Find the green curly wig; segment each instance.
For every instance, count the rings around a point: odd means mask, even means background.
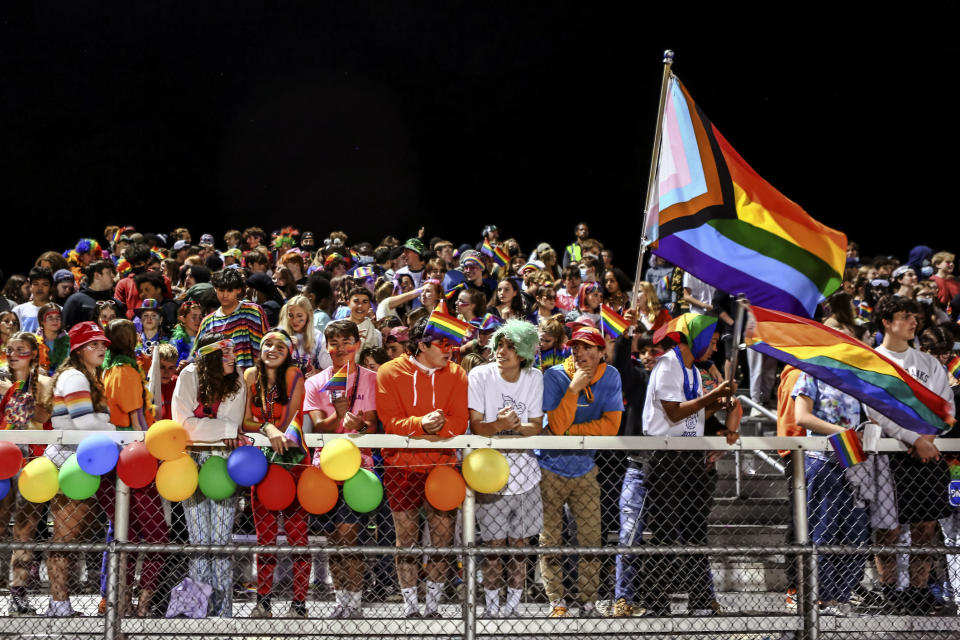
[[[495,352],[501,339],[505,339],[510,342],[521,359],[523,368],[528,368],[533,366],[539,341],[538,329],[532,324],[522,320],[511,319],[496,330],[492,337],[492,348]]]

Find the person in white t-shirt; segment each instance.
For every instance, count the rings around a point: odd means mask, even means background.
[[[712,304],[716,289],[712,286],[697,278],[688,272],[683,274],[683,298],[690,306],[690,313],[716,315]]]
[[[469,374],[468,404],[470,412],[470,431],[478,435],[535,435],[541,433],[543,417],[543,375],[533,366],[538,339],[537,329],[531,324],[521,320],[509,320],[492,335],[495,362],[476,367]],[[510,464],[510,475],[505,487],[496,494],[478,494],[476,509],[482,539],[489,546],[527,546],[527,539],[540,533],[543,519],[540,485],[541,471],[537,460],[531,451],[504,452]],[[508,562],[507,599],[501,613],[499,594],[503,581],[500,556],[484,557],[483,576],[485,594],[485,617],[514,617],[522,595],[526,572],[526,557],[512,554]]]
[[[723,381],[708,393],[704,393],[701,375],[694,362],[708,359],[715,350],[719,336],[716,317],[687,313],[668,323],[655,334],[654,339],[667,347],[651,373],[643,410],[643,427],[645,435],[676,437],[703,437],[706,418],[727,405],[727,400],[735,390],[729,382]],[[711,470],[721,452],[683,451],[659,451],[652,457],[648,479],[647,516],[653,545],[706,545],[707,522],[712,500],[715,477]],[[653,557],[647,568],[651,601],[647,610],[654,616],[670,615],[670,592],[689,593],[688,610],[692,616],[714,615],[719,609],[714,593],[707,555],[683,556],[663,554]],[[742,412],[736,400],[729,407],[727,422],[728,443],[736,439]]]

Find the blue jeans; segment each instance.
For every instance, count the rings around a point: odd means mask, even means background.
[[[620,546],[632,546],[642,544],[644,525],[644,505],[646,494],[643,470],[629,466],[624,475],[619,502],[620,521],[619,542]],[[616,576],[615,599],[624,598],[628,603],[633,602],[635,591],[635,583],[638,570],[638,556],[618,554],[616,558]]]
[[[807,486],[807,508],[811,542],[817,545],[864,545],[870,542],[869,521],[866,508],[856,508],[854,496],[844,474],[844,470],[836,461],[807,457],[805,461],[805,470]],[[864,573],[865,556],[861,554],[818,555],[818,577],[820,600],[827,601],[848,602],[853,590],[860,582]]]

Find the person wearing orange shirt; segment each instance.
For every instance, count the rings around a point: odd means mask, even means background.
[[[377,411],[387,433],[432,439],[445,438],[465,433],[469,422],[467,376],[459,366],[449,361],[456,342],[427,330],[429,319],[424,318],[410,329],[409,344],[413,353],[392,360],[381,367],[377,374]],[[382,449],[385,465],[384,486],[395,523],[397,547],[411,547],[418,543],[420,529],[419,508],[425,507],[432,545],[442,547],[452,543],[456,511],[437,511],[425,501],[425,483],[428,473],[437,465],[457,463],[453,449],[415,449]],[[398,555],[396,559],[397,574],[405,604],[404,615],[409,618],[421,618],[417,590],[417,560],[415,555]],[[426,602],[423,617],[436,618],[447,565],[439,556],[431,556],[427,566]]]

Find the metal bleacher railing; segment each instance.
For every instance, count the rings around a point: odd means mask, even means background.
[[[131,617],[122,605],[120,579],[123,555],[147,552],[184,557],[199,554],[232,557],[241,568],[251,566],[255,554],[270,552],[282,560],[303,552],[305,548],[282,544],[264,548],[236,535],[228,546],[192,545],[179,542],[151,545],[128,540],[129,490],[118,480],[112,541],[62,542],[0,542],[0,556],[21,548],[37,553],[106,554],[105,616],[94,613],[101,593],[79,595],[81,616],[66,619],[38,616],[0,618],[0,637],[101,637],[105,638],[218,637],[338,637],[356,635],[387,637],[447,637],[583,635],[602,636],[807,638],[830,637],[960,637],[960,619],[892,614],[837,616],[820,615],[817,563],[825,554],[857,554],[865,559],[876,553],[927,554],[943,561],[957,550],[942,544],[924,547],[861,545],[816,546],[809,542],[804,464],[788,465],[775,451],[791,449],[794,460],[802,463],[804,452],[831,451],[825,438],[744,436],[733,446],[723,438],[593,437],[484,437],[467,435],[436,442],[389,435],[307,435],[307,444],[312,447],[348,436],[360,447],[425,448],[480,449],[596,449],[601,465],[614,465],[603,489],[616,500],[623,476],[625,452],[723,451],[710,504],[707,544],[649,544],[649,530],[629,546],[618,543],[616,516],[605,517],[603,547],[582,547],[573,542],[559,547],[502,547],[497,550],[501,556],[519,555],[530,558],[554,553],[564,559],[564,569],[576,570],[571,556],[596,556],[602,559],[599,617],[548,618],[549,608],[537,586],[536,562],[532,562],[523,601],[517,614],[511,618],[481,619],[484,591],[477,577],[488,550],[476,536],[475,495],[469,490],[460,511],[459,533],[452,546],[399,549],[383,541],[352,547],[330,547],[321,539],[310,538],[314,588],[321,581],[318,558],[341,554],[361,555],[369,566],[402,553],[446,557],[462,584],[448,594],[436,619],[405,618],[383,592],[365,599],[363,619],[332,619],[327,615],[326,596],[311,594],[308,618],[249,619],[250,599],[235,598],[232,618],[197,618]],[[693,616],[684,604],[684,596],[674,593],[666,615],[641,616],[640,601],[633,615],[614,617],[614,562],[618,555],[644,560],[661,555],[708,557],[715,599],[721,608],[717,615]],[[77,444],[88,434],[80,432],[5,431],[0,438],[18,444]],[[119,432],[108,434],[120,445],[142,438],[142,433]],[[42,579],[31,588],[31,598],[38,604],[47,598]],[[881,440],[878,451],[895,453],[905,450],[897,441]],[[941,451],[960,451],[959,441],[939,440]],[[785,601],[786,592],[793,583],[797,589],[795,609]],[[267,446],[266,438],[256,435],[257,445]],[[753,422],[762,433],[763,416]]]

